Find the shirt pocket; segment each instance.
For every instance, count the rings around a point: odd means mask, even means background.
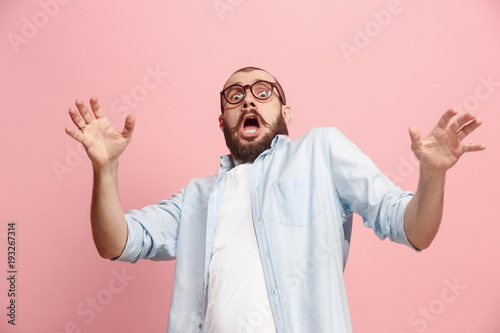
[[[304,176],[281,180],[273,184],[276,201],[281,224],[292,226],[304,227],[310,224],[313,219],[321,214],[316,188],[315,183],[313,174]]]

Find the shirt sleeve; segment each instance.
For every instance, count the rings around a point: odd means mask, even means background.
[[[352,212],[362,216],[364,226],[371,228],[382,241],[387,237],[394,242],[406,245],[417,252],[421,251],[413,246],[407,239],[403,225],[405,208],[414,194],[409,191],[404,191],[400,188],[395,186],[359,148],[335,128],[327,128],[326,133],[326,147],[328,154],[333,184],[346,214]]]
[[[125,248],[119,257],[111,259],[112,261],[116,260],[134,263],[141,259],[148,259],[156,261],[175,259],[177,246],[179,226],[181,218],[182,206],[182,201],[185,188],[178,193],[167,200],[162,200],[158,204],[147,206],[139,210],[131,210],[125,214],[128,230],[128,236]]]

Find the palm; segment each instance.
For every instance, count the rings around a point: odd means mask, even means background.
[[[100,118],[85,127],[83,146],[84,146],[91,160],[101,162],[98,164],[105,164],[117,157],[122,153],[128,144],[128,142],[121,133],[117,131],[112,127],[107,118]]]
[[[81,142],[94,166],[98,167],[102,167],[112,162],[117,160],[121,153],[124,151],[131,139],[131,135],[133,130],[134,122],[133,116],[127,117],[123,132],[119,132],[113,128],[109,121],[104,115],[96,98],[94,96],[91,100],[91,106],[95,116],[95,120],[90,114],[81,101],[76,102],[80,115],[78,115],[74,109],[70,109],[70,114],[73,121],[79,128],[85,127],[81,133],[70,128],[66,129],[67,133],[78,141]],[[87,124],[83,127],[84,122]]]
[[[449,127],[448,124],[452,117],[456,115],[456,111],[452,110],[448,110],[441,118],[437,125],[428,136],[421,140],[418,129],[414,127],[410,128],[410,134],[412,141],[412,150],[422,166],[428,167],[438,171],[445,171],[453,167],[464,152],[483,150],[485,147],[481,144],[466,144],[461,141],[481,124],[481,120],[477,118],[471,113],[460,115]]]

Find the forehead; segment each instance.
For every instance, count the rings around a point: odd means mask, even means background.
[[[238,72],[229,77],[225,84],[223,88],[224,89],[231,85],[236,84],[247,85],[259,80],[264,80],[272,82],[276,82],[273,76],[267,72],[260,70],[255,70],[250,72]]]

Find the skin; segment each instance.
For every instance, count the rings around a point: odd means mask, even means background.
[[[75,106],[69,109],[70,117],[77,128],[85,128],[81,131],[67,126],[65,132],[83,145],[92,163],[94,179],[91,208],[91,224],[95,245],[102,258],[116,258],[122,253],[127,241],[128,231],[126,222],[118,195],[117,182],[117,174],[118,158],[131,141],[135,123],[135,115],[128,115],[121,133],[113,128],[100,106],[96,96],[90,99],[91,113],[81,99],[76,99]],[[420,175],[418,189],[406,208],[404,216],[404,229],[409,240],[417,249],[425,249],[431,244],[438,230],[442,217],[445,179],[446,171],[454,165],[464,153],[485,150],[485,144],[466,143],[462,140],[480,126],[482,122],[472,113],[461,114],[451,122],[458,112],[450,108],[442,117],[429,135],[421,139],[418,128],[414,126],[410,127],[411,148],[420,163]],[[291,122],[293,115],[292,109],[287,105],[282,106],[275,91],[270,99],[264,101],[256,100],[248,89],[242,103],[235,105],[225,103],[224,114],[219,116],[219,127],[223,130],[224,122],[231,128],[237,124],[242,113],[249,109],[253,109],[259,113],[269,125],[274,123],[281,112],[287,125]],[[273,76],[264,71],[257,70],[247,73],[236,73],[229,78],[224,87],[237,83],[247,85],[259,80],[274,82]],[[232,132],[243,146],[252,141],[258,140],[271,129],[261,124],[259,131],[251,138],[237,129]]]
[[[118,158],[131,141],[136,118],[132,115],[127,116],[123,130],[119,132],[113,128],[101,109],[98,99],[94,96],[90,100],[90,105],[94,116],[91,115],[81,99],[77,99],[75,103],[76,107],[69,108],[69,113],[73,122],[78,128],[82,128],[86,121],[87,125],[82,132],[66,126],[66,133],[83,145],[92,163],[94,180],[91,207],[91,226],[95,245],[101,257],[108,259],[118,257],[125,247],[128,235],[128,228],[118,196],[117,179],[117,172]]]
[[[275,87],[272,95],[269,99],[262,101],[255,98],[248,88],[246,91],[245,97],[240,104],[232,105],[223,100],[224,113],[219,116],[219,128],[223,131],[224,123],[232,129],[238,122],[242,113],[246,110],[254,109],[261,115],[268,124],[274,124],[281,112],[285,120],[286,125],[289,125],[293,118],[293,113],[291,107],[287,105],[281,106],[281,104]],[[264,71],[259,70],[255,70],[247,73],[240,72],[233,74],[226,82],[223,88],[224,89],[234,84],[239,84],[243,86],[254,83],[259,80],[265,80],[271,82],[275,82],[274,76]],[[270,132],[270,127],[261,125],[259,131],[256,136],[247,136],[239,131],[234,131],[233,135],[237,137],[242,145],[246,145],[251,141],[259,140],[261,137]]]
[[[421,139],[418,127],[412,126],[408,129],[411,140],[411,148],[420,163],[420,176],[417,190],[406,208],[404,216],[404,228],[408,239],[417,249],[425,249],[429,247],[436,235],[440,225],[443,211],[445,178],[446,171],[456,164],[460,157],[465,153],[484,150],[487,146],[476,143],[464,143],[463,139],[479,127],[482,123],[481,119],[470,113],[461,114],[450,124],[451,119],[457,115],[457,111],[452,108],[445,112],[429,135]]]

